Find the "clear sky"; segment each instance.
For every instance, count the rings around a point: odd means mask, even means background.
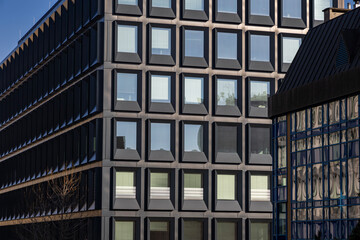
[[[0,63],[17,45],[18,40],[40,19],[57,0],[0,0]],[[353,3],[353,0],[345,0],[345,2],[349,2]]]

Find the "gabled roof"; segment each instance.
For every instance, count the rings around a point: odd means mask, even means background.
[[[310,30],[306,36],[278,91],[274,96],[270,98],[270,116],[278,115],[293,111],[319,103],[322,101],[326,101],[352,93],[355,91],[360,91],[360,86],[355,90],[353,85],[351,90],[327,91],[327,93],[322,93],[329,87],[339,86],[337,84],[328,82],[335,77],[338,79],[342,75],[351,73],[355,74],[360,67],[360,8],[357,8],[347,13]],[[337,81],[343,81],[342,84],[346,85],[350,84],[349,79],[341,79]],[[360,75],[356,76],[360,82]],[[313,89],[316,85],[320,89]],[[325,82],[328,86],[324,86]]]

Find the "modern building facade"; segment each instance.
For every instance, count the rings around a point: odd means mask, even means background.
[[[360,211],[359,142],[359,102],[360,32],[360,9],[357,8],[345,14],[310,30],[276,95],[270,97],[270,114],[274,117],[273,128],[274,160],[274,239],[359,239],[360,235],[355,235],[355,227],[359,228]]]
[[[87,224],[78,235],[78,239],[271,239],[273,230],[271,194],[272,184],[271,130],[272,122],[268,117],[267,99],[278,88],[278,80],[283,78],[308,29],[323,22],[322,9],[333,5],[332,1],[322,0],[177,0],[61,0],[20,40],[18,45],[0,65],[0,234],[8,239],[16,239],[15,231],[17,226],[48,215],[71,215],[73,219],[87,218]],[[46,187],[50,179],[62,177],[71,171],[81,176],[81,183],[76,196],[67,207],[51,206],[44,210],[35,210],[27,205],[39,196],[23,197],[35,186]]]

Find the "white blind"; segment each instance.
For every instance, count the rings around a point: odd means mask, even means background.
[[[235,200],[235,175],[223,174],[218,174],[217,177],[217,199],[220,200]]]
[[[152,77],[151,75],[151,101],[154,102],[170,102],[170,76],[153,75]]]
[[[188,104],[201,104],[202,102],[203,78],[186,77],[185,80],[185,103]]]
[[[251,178],[251,201],[270,201],[270,192],[269,185],[268,180],[269,182],[269,176],[252,175]]]
[[[202,178],[202,174],[196,173],[185,173],[184,176],[184,200],[203,200],[203,195]]]
[[[152,28],[152,48],[163,49],[169,49],[170,47],[170,37],[171,29],[159,28]]]
[[[132,53],[136,53],[137,51],[137,26],[129,26],[119,25],[118,28],[118,47],[117,45],[118,52]]]
[[[185,9],[190,10],[194,10],[203,11],[204,9],[204,0],[185,0]]]
[[[133,240],[135,239],[134,222],[132,221],[119,221],[115,222],[115,239],[118,240]]]
[[[117,172],[116,175],[116,198],[126,198],[135,199],[136,197],[136,188],[134,178],[134,172]]]
[[[283,39],[283,63],[291,63],[293,60],[301,44],[301,38],[297,38],[285,37]]]

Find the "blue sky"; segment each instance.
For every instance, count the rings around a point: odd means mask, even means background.
[[[57,0],[0,0],[0,62],[16,47],[19,39],[32,27],[34,23],[38,21],[43,15]],[[354,2],[351,0],[346,0],[346,2]]]

